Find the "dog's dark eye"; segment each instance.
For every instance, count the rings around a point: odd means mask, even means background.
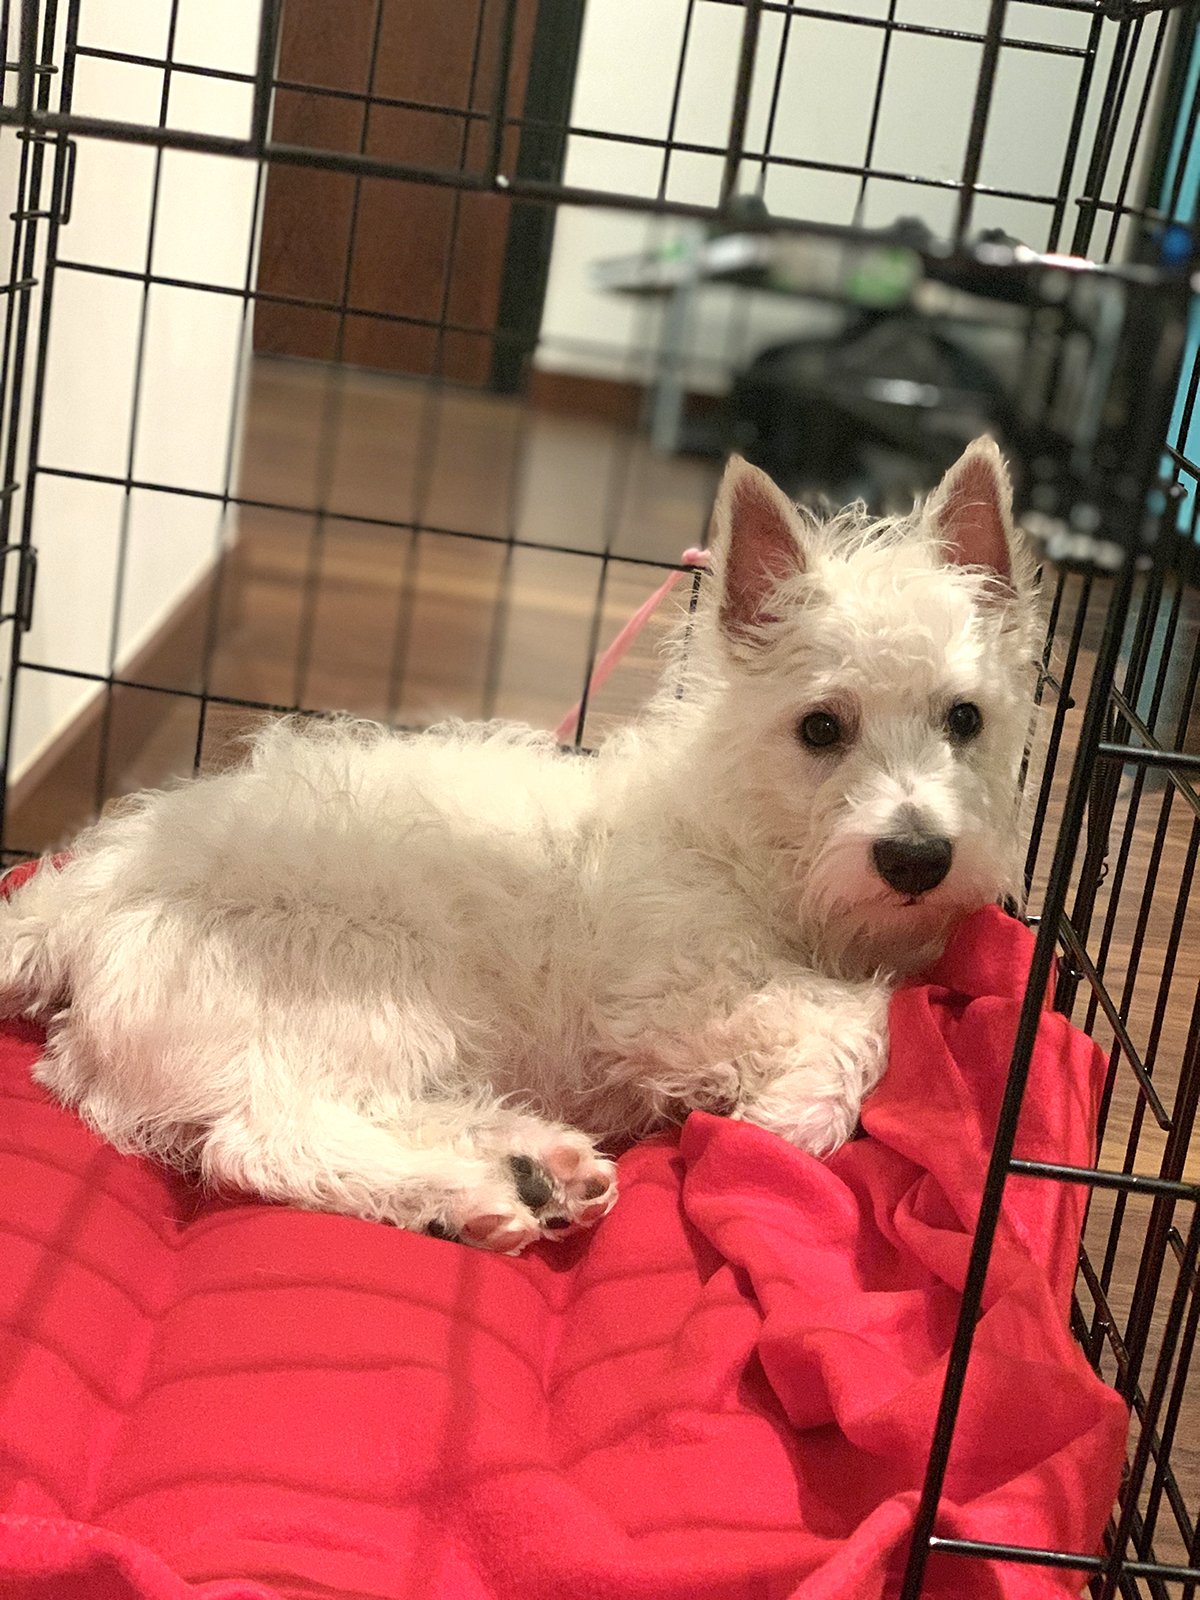
[[[982,728],[982,716],[977,706],[970,702],[959,702],[951,707],[946,718],[946,728],[952,742],[956,744],[965,744],[977,737]]]
[[[798,731],[802,742],[811,749],[826,749],[838,743],[842,736],[842,727],[837,717],[828,712],[817,711],[806,715],[800,722]]]

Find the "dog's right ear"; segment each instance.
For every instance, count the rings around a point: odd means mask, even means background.
[[[742,644],[752,642],[759,628],[777,619],[770,613],[769,598],[778,584],[805,571],[805,559],[800,537],[800,522],[794,506],[764,472],[735,455],[729,460],[717,494],[713,512],[711,542],[716,561],[720,590],[719,625],[728,638]]]
[[[987,435],[976,438],[947,472],[929,500],[929,510],[943,543],[944,556],[951,564],[977,567],[991,572],[1009,592],[1017,588],[1014,553],[1021,551],[1012,516],[1012,493],[1007,467],[995,441]]]

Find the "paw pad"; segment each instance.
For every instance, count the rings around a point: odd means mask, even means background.
[[[508,1163],[514,1178],[518,1196],[524,1205],[536,1212],[547,1206],[554,1197],[554,1186],[547,1173],[530,1156],[514,1155],[508,1158]]]
[[[461,1242],[489,1251],[515,1255],[536,1239],[560,1239],[573,1229],[594,1225],[610,1210],[616,1199],[616,1169],[612,1162],[597,1154],[583,1135],[564,1135],[557,1130],[546,1130],[544,1140],[535,1128],[529,1141],[538,1153],[504,1151],[500,1161],[499,1183],[491,1182],[462,1197],[447,1216],[433,1217],[423,1225],[426,1235]]]
[[[507,1158],[519,1199],[534,1214],[543,1235],[561,1233],[576,1225],[589,1225],[599,1220],[615,1202],[614,1168],[599,1158],[588,1158],[574,1146],[564,1145],[548,1149],[538,1160],[520,1153]]]

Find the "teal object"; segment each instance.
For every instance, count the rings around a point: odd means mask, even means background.
[[[1164,231],[1163,256],[1165,265],[1180,264],[1167,258],[1176,236],[1185,234],[1190,248],[1192,226],[1195,222],[1197,197],[1200,192],[1200,138],[1193,137],[1184,151],[1192,105],[1200,85],[1200,28],[1193,37],[1187,74],[1158,201],[1160,211],[1170,211],[1172,225]],[[1176,394],[1168,436],[1189,460],[1196,460],[1200,445],[1200,396],[1194,401],[1185,438],[1180,433],[1192,374],[1200,346],[1200,302],[1193,298],[1190,309],[1180,383]],[[1184,492],[1177,509],[1177,526],[1180,531],[1190,531],[1195,511],[1196,481],[1186,474],[1179,479]],[[1171,476],[1174,464],[1167,457],[1163,457],[1163,476]],[[1179,190],[1173,206],[1170,201],[1178,176]]]

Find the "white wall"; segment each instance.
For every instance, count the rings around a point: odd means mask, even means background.
[[[241,298],[157,285],[149,288],[140,361],[141,387],[132,457],[129,453],[143,304],[141,283],[59,268],[54,289],[39,465],[138,479],[219,493],[225,488],[232,422],[246,353]],[[204,574],[232,530],[213,501],[137,490],[127,500],[120,486],[39,475],[36,486],[34,540],[39,552],[39,598],[23,655],[33,661],[101,674],[128,661]],[[163,152],[155,190],[156,154],[148,148],[80,140],[71,221],[59,234],[61,258],[143,273],[153,213],[152,273],[240,288],[245,280],[253,226],[255,169],[252,163],[175,151]],[[258,8],[242,0],[180,0],[174,59],[253,72]],[[72,108],[79,113],[154,124],[158,118],[163,74],[147,67],[81,58]],[[16,777],[98,691],[81,681],[28,671],[20,679],[12,773]],[[160,58],[166,46],[171,0],[82,0],[80,44]],[[170,125],[245,136],[250,114],[250,88],[175,73],[167,105]],[[18,144],[8,129],[0,133],[0,185],[11,194]],[[119,584],[120,548],[125,539],[124,581]]]
[[[646,248],[665,236],[662,222],[608,211],[573,209],[558,215],[537,365],[547,368],[644,380],[653,369],[658,314],[653,306],[593,289],[588,272],[593,260]],[[883,30],[807,17],[792,17],[771,148],[776,154],[850,166],[863,164],[884,37]],[[687,11],[686,0],[588,0],[572,113],[573,127],[664,139]],[[981,53],[979,43],[899,33],[892,38],[872,158],[873,168],[953,181],[960,175]],[[1052,196],[1057,189],[1082,64],[1079,58],[1008,48],[1001,52],[980,176],[982,185]],[[846,174],[772,166],[763,193],[770,211],[780,216],[840,224],[886,225],[900,216],[917,216],[942,237],[953,228],[955,191],[870,179],[858,218],[859,178]],[[682,141],[722,147],[727,138],[744,12],[738,6],[694,6],[675,134]],[[693,320],[691,387],[720,390],[732,362],[807,325],[809,310],[795,302],[712,289],[703,292]],[[590,188],[654,195],[661,179],[662,151],[574,135],[568,144],[565,181]],[[1007,8],[1006,37],[1083,46],[1092,20],[1087,13],[1046,9],[1014,0]],[[762,20],[745,146],[761,151],[786,18],[768,11]],[[1001,227],[1036,248],[1046,248],[1050,206],[980,195],[971,227]],[[681,153],[672,157],[665,193],[671,199],[715,205],[723,166],[719,155]],[[980,32],[988,0],[898,0],[896,21]],[[1069,248],[1116,29],[1106,23],[1060,248]],[[1143,84],[1152,18],[1127,93],[1105,194],[1115,192]],[[863,17],[886,18],[888,0],[841,0],[833,9]],[[754,191],[759,167],[744,162],[738,187]],[[1093,252],[1103,249],[1108,224],[1101,222],[1093,236]]]

